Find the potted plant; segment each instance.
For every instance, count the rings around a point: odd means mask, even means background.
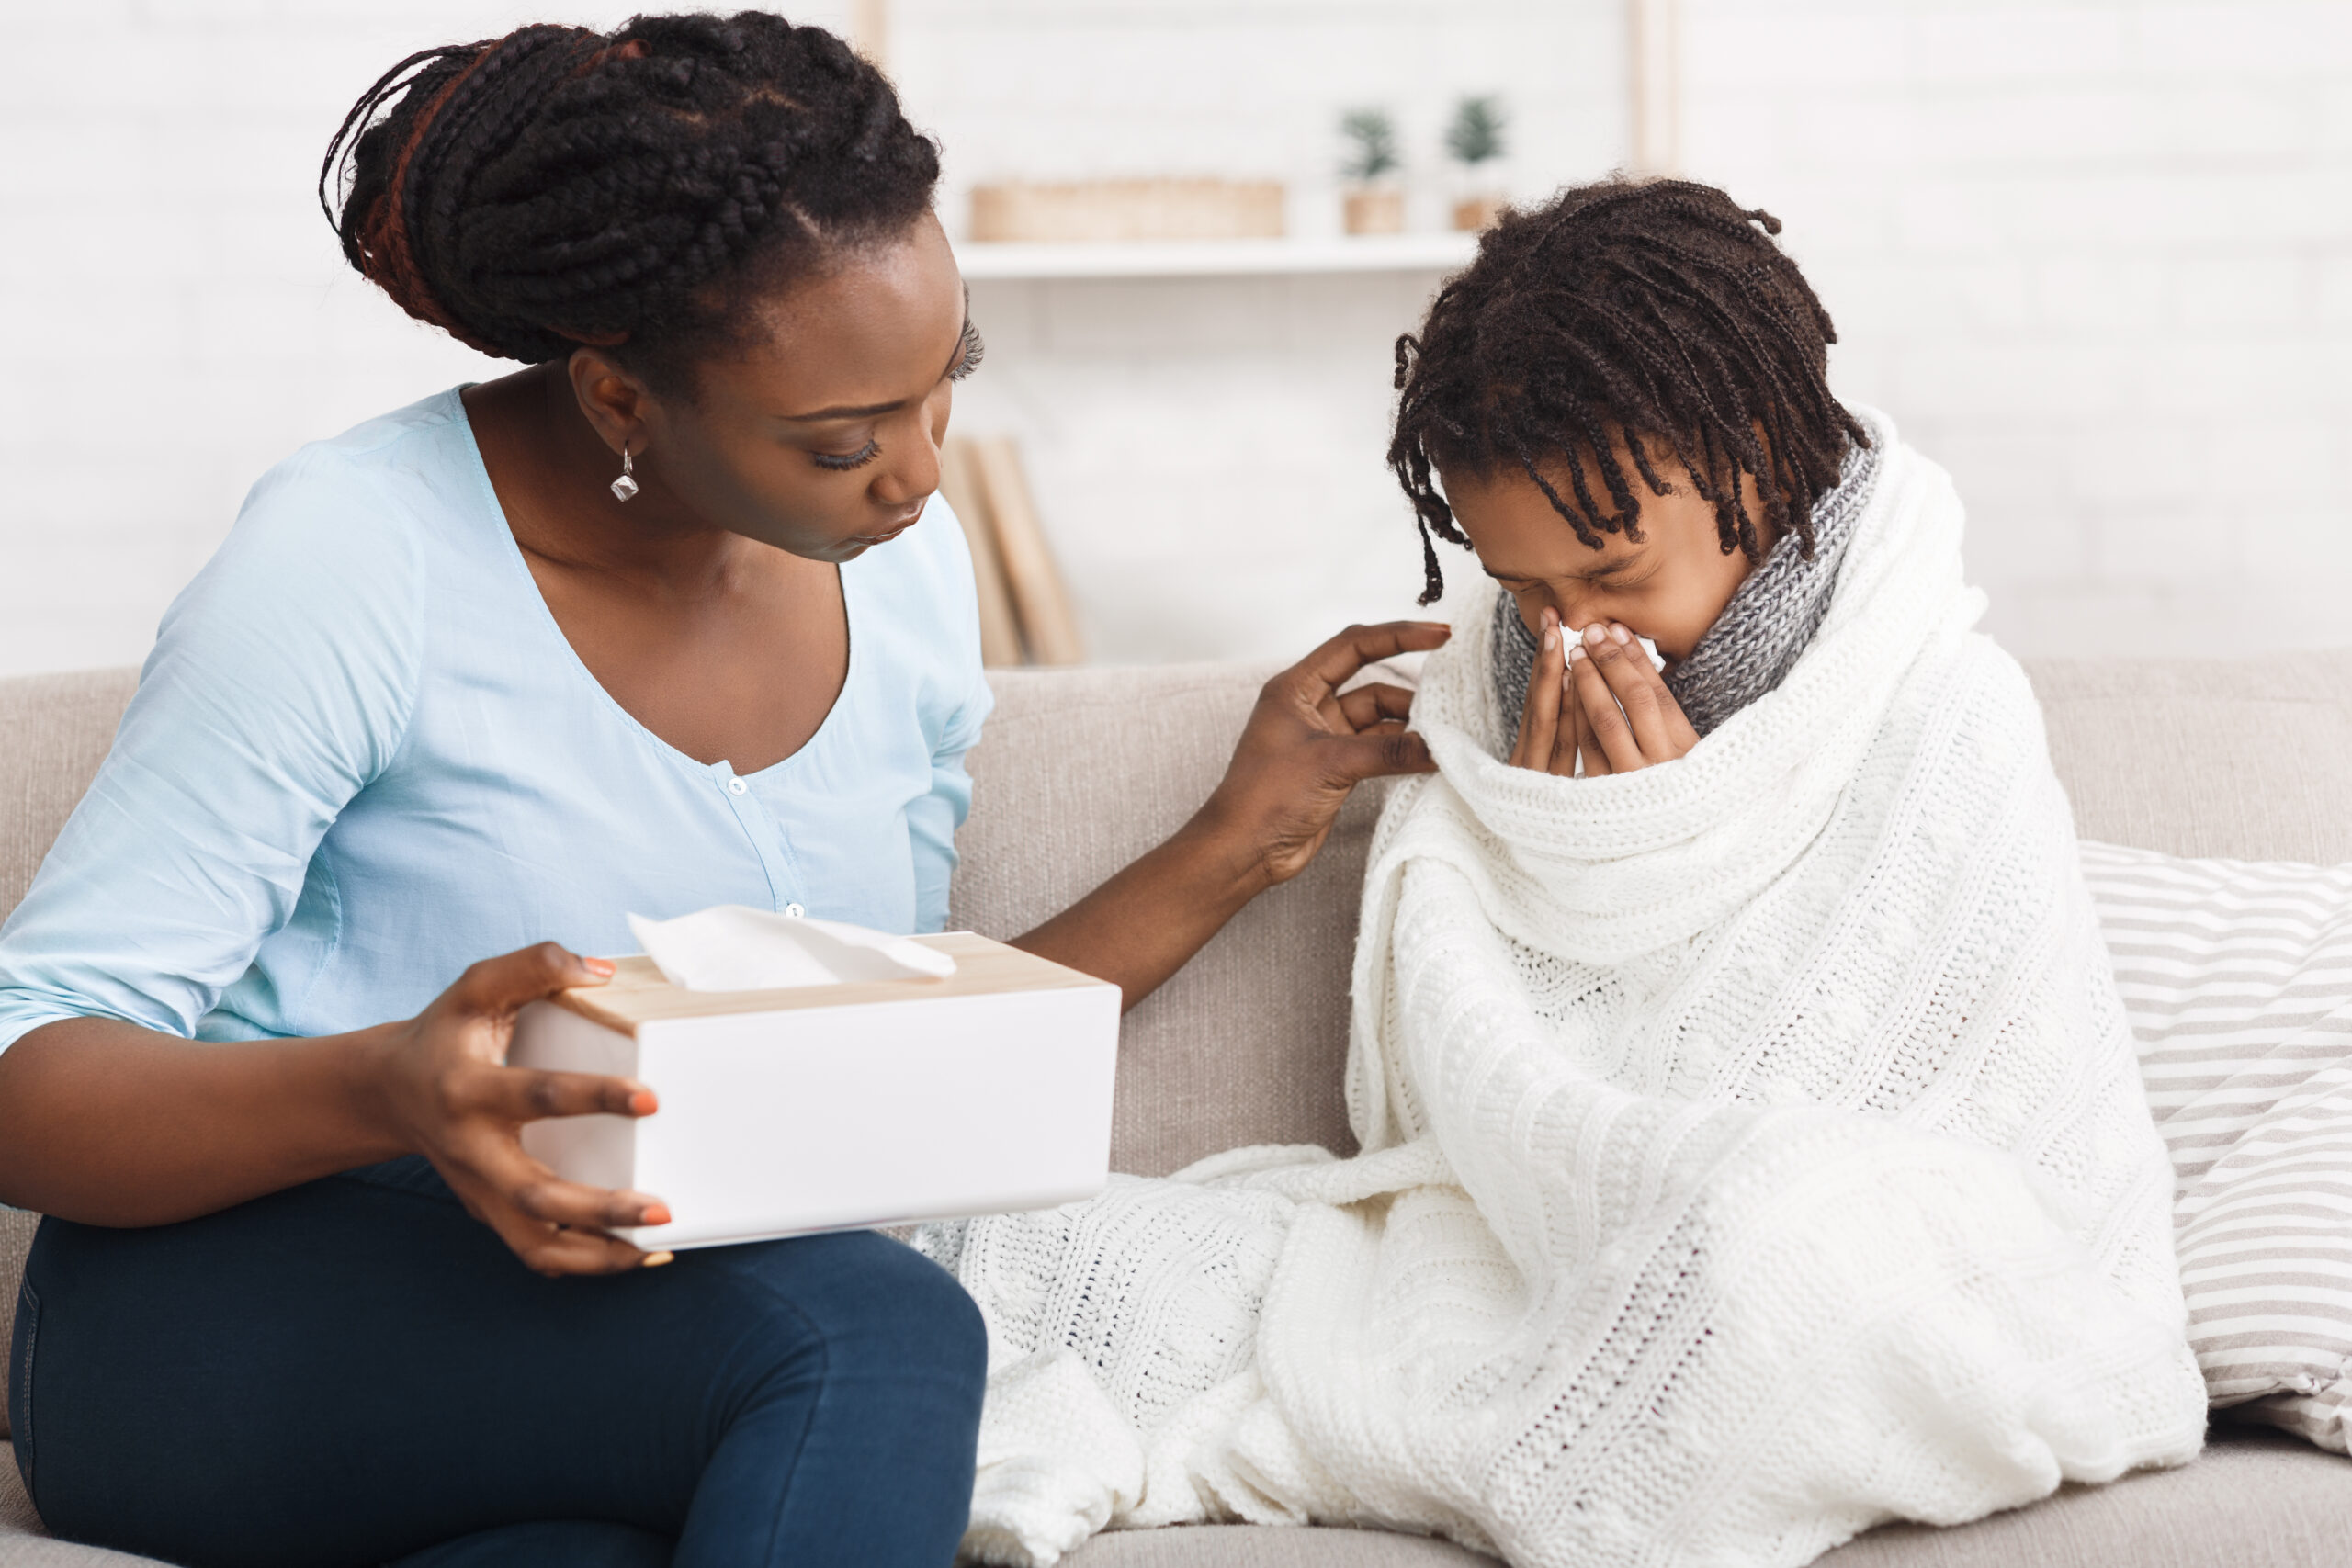
[[[1459,172],[1459,183],[1452,211],[1455,230],[1478,232],[1491,226],[1507,204],[1501,175],[1507,118],[1498,96],[1463,96],[1444,134],[1445,146]]]
[[[1400,166],[1394,120],[1385,110],[1367,107],[1350,111],[1341,118],[1340,130],[1350,146],[1340,172],[1348,183],[1343,200],[1344,231],[1354,235],[1402,232],[1405,225],[1404,193],[1396,177]]]

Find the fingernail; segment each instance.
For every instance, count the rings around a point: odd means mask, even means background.
[[[1598,648],[1607,640],[1608,632],[1603,623],[1594,622],[1586,627],[1583,635],[1585,642],[1593,647]]]
[[[612,961],[599,957],[586,957],[582,960],[582,965],[592,973],[605,977],[609,977],[616,973],[616,965]]]
[[[1580,643],[1570,647],[1567,656],[1567,663],[1572,665],[1578,661],[1586,657],[1584,646]]]
[[[672,1214],[665,1204],[654,1203],[648,1205],[642,1210],[638,1223],[642,1225],[652,1226],[664,1225],[672,1223]]]
[[[1611,624],[1610,634],[1618,644],[1624,645],[1631,643],[1632,634],[1623,624]]]
[[[1547,612],[1547,618],[1544,627],[1542,644],[1544,650],[1548,653],[1555,648],[1558,638],[1557,626],[1549,621]]]
[[[674,1260],[674,1252],[664,1250],[648,1254],[644,1257],[640,1266],[648,1269],[660,1267],[670,1263]]]
[[[653,1114],[658,1108],[658,1099],[650,1089],[640,1088],[630,1095],[628,1103],[632,1113],[640,1116]]]

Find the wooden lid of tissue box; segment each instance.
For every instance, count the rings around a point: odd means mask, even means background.
[[[661,1020],[783,1011],[880,1002],[940,999],[1017,991],[1072,988],[1107,984],[1073,969],[971,932],[949,932],[910,939],[956,958],[956,973],[942,978],[916,977],[744,991],[691,991],[671,984],[648,956],[616,958],[616,973],[606,986],[566,990],[552,998],[559,1006],[620,1033],[634,1035],[639,1025]]]

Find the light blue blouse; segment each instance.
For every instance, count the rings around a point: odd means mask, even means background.
[[[299,452],[259,481],[222,548],[169,609],[109,756],[0,937],[0,1047],[39,1025],[73,1016],[107,1016],[187,1037],[217,1040],[330,1033],[414,1014],[472,962],[549,938],[588,954],[634,952],[625,916],[668,918],[722,902],[806,912],[899,932],[940,930],[970,784],[961,762],[991,705],[980,663],[973,574],[960,527],[936,496],[915,528],[840,568],[851,640],[846,684],[817,734],[792,757],[750,775],[685,757],[637,723],[596,682],[560,633],[511,536],[454,389]]]

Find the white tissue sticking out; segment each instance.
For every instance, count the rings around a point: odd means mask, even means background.
[[[642,948],[670,983],[691,991],[729,991],[777,989],[848,982],[907,978],[942,978],[956,973],[954,958],[918,942],[853,924],[800,918],[741,906],[718,906],[662,922],[629,914],[629,927]]]
[[[1654,668],[1662,670],[1665,666],[1665,659],[1659,653],[1654,641],[1648,637],[1636,633],[1634,638],[1650,660]],[[1585,628],[1576,627],[1565,627],[1564,635],[1570,643],[1582,641]]]

